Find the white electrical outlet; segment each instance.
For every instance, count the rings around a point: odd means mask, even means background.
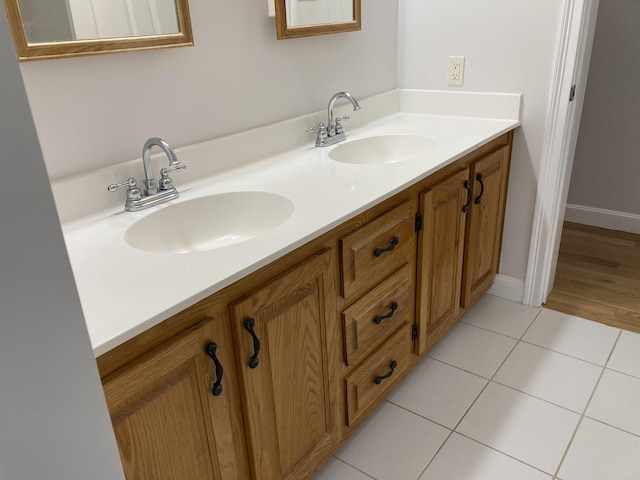
[[[462,86],[464,77],[464,70],[465,56],[450,56],[448,66],[448,86]]]

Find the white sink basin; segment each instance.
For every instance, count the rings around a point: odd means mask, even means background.
[[[384,135],[364,138],[340,144],[331,150],[328,155],[332,159],[339,162],[355,164],[384,164],[395,163],[415,159],[435,148],[438,144],[435,140],[421,136],[396,134],[398,135]]]
[[[231,192],[197,198],[162,207],[134,224],[125,232],[125,240],[132,247],[149,252],[164,253],[187,253],[213,250],[242,242],[259,236],[283,223],[294,212],[294,203],[281,195],[264,192]]]

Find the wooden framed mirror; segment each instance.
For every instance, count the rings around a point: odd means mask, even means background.
[[[194,45],[189,14],[188,0],[72,0],[4,0],[6,10],[19,60],[45,59],[137,50]]]
[[[277,39],[285,39],[344,32],[356,31],[361,30],[361,0],[275,0]]]

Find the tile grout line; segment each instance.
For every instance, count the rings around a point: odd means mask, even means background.
[[[459,432],[454,432],[459,435],[483,446],[515,461],[523,465],[525,465],[546,475],[550,476],[549,472],[547,472],[534,465],[528,463],[518,458],[506,453],[491,446],[483,443],[469,436]]]
[[[478,328],[482,330],[516,340],[515,344],[489,378],[482,376],[428,355],[424,357],[482,379],[486,382],[469,406],[452,429],[394,402],[386,399],[384,401],[409,413],[448,430],[446,437],[419,474],[416,480],[420,479],[425,473],[446,444],[451,438],[454,432],[461,436],[486,447],[519,463],[527,466],[547,475],[551,474],[497,449],[456,431],[468,413],[477,402],[490,383],[502,386],[552,405],[566,410],[579,416],[576,426],[553,476],[553,480],[561,480],[558,476],[584,418],[588,418],[621,431],[637,436],[633,433],[594,418],[588,417],[586,413],[611,359],[614,351],[620,340],[623,330],[618,328],[619,332],[604,364],[600,365],[574,356],[532,343],[523,339],[543,311],[543,307],[541,307],[519,338],[508,335],[473,324],[465,322],[461,319],[461,323]],[[522,391],[494,380],[496,375],[516,348],[520,342],[541,348],[580,361],[599,367],[601,372],[581,413],[575,411],[544,399]],[[361,473],[372,480],[376,480],[376,478],[334,455],[335,459]],[[633,378],[639,377],[623,372],[617,372]]]
[[[342,459],[338,457],[335,454],[331,456],[333,458],[345,465],[355,470],[369,478],[373,480],[377,480],[377,479],[369,474],[350,464]]]
[[[449,433],[433,455],[422,470],[420,472],[416,480],[418,480],[424,475],[426,471],[440,452],[444,446],[450,438],[454,432],[453,430],[449,430]]]
[[[474,400],[465,411],[456,424],[453,429],[432,420],[401,405],[399,405],[385,398],[383,401],[425,420],[448,430],[449,432],[444,440],[419,474],[417,480],[423,475],[454,432],[457,427],[468,412],[492,380],[472,372],[471,372],[430,356],[427,354],[423,359],[429,358],[429,359],[451,367],[483,379],[486,383],[477,395]],[[491,378],[493,377],[512,352],[516,345],[519,343],[520,339],[489,330],[475,325],[464,322],[460,321],[467,325],[475,327],[494,334],[503,336],[511,339],[516,340],[514,346],[505,357],[493,374]],[[376,479],[357,468],[334,455],[334,458],[364,474],[371,478]],[[540,313],[542,309],[540,308],[525,331],[525,333]],[[482,444],[475,440],[471,439],[476,442]]]
[[[521,342],[526,344],[540,348],[560,355],[592,365],[600,368],[604,366],[603,365],[572,355],[544,346],[539,345],[530,341],[525,340],[521,340]]]
[[[518,337],[517,337],[486,328],[486,327],[464,321],[464,316],[460,318],[458,322],[466,325],[475,327],[485,331],[493,333],[509,338],[517,340],[521,340],[521,339],[526,333],[529,329],[535,320],[540,314],[543,311],[541,306],[535,316],[529,321],[529,324],[523,333]]]
[[[612,372],[614,372],[621,375],[635,379],[636,379],[640,380],[640,376],[621,371],[614,368],[608,367],[606,369]]]
[[[468,439],[522,464],[548,475],[548,473],[533,465],[531,465],[515,457],[484,443],[470,437],[456,430],[457,429],[473,406],[491,383],[494,383],[501,386],[502,384],[493,379],[516,348],[531,327],[542,311],[542,308],[539,308],[538,312],[532,319],[527,327],[519,338],[515,338],[515,344],[496,369],[485,385],[461,417],[452,431]],[[513,390],[519,391],[506,385],[503,385],[504,386]],[[525,392],[519,392],[525,394]]]
[[[517,340],[513,347],[505,357],[489,379],[438,359],[431,357],[431,359],[465,372],[487,380],[487,382],[450,432],[448,436],[429,462],[421,474],[423,475],[449,438],[455,433],[494,451],[547,475],[551,475],[554,480],[558,479],[557,475],[564,461],[582,420],[586,416],[586,412],[596,390],[622,333],[621,328],[604,364],[600,365],[577,357],[529,342],[523,339],[545,307],[541,307],[519,338],[515,338],[508,335],[484,328],[477,325],[461,321],[467,325],[474,326],[483,330]],[[571,438],[554,474],[549,473],[508,454],[457,431],[460,424],[490,383],[494,383],[510,389],[580,416]],[[553,352],[575,360],[581,361],[600,368],[601,372],[588,400],[581,414],[580,413],[531,394],[501,383],[493,379],[520,342]]]
[[[446,363],[447,362],[440,362],[450,366],[482,378],[486,380],[486,383],[471,403],[460,417],[458,421],[450,431],[447,437],[427,464],[420,474],[418,478],[422,477],[446,443],[450,439],[454,432],[495,451],[514,459],[522,463],[523,462],[480,442],[465,435],[464,435],[456,430],[465,417],[489,385],[506,360],[511,354],[518,344],[523,336],[533,323],[540,313],[541,308],[537,315],[533,318],[525,331],[520,338],[516,338],[515,344],[493,373],[490,379],[488,379],[477,374]],[[515,338],[495,332],[490,330],[482,329],[484,330],[513,339]],[[440,361],[432,357],[428,357],[434,360]],[[476,326],[467,323],[467,325]]]
[[[542,310],[540,307],[540,311],[534,316],[529,325],[521,335],[520,337],[515,337],[507,335],[472,324],[463,322],[461,318],[460,322],[472,327],[477,328],[486,332],[492,333],[511,340],[515,340],[514,347],[510,350],[491,377],[486,377],[474,372],[470,371],[437,358],[430,356],[428,352],[424,357],[437,361],[441,363],[486,380],[490,382],[506,360],[511,354],[517,345],[522,339]]]
[[[618,335],[603,366],[599,376],[579,419],[577,424],[557,467],[552,480],[561,480],[558,476],[574,441],[578,431],[585,417],[590,404],[600,383],[609,362],[622,334],[622,329],[619,329]]]

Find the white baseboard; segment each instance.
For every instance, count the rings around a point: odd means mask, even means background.
[[[577,205],[567,204],[565,215],[565,221],[599,227],[614,230],[622,231],[636,234],[640,234],[640,215],[589,207]]]
[[[523,303],[524,287],[524,280],[514,277],[502,274],[498,274],[495,279],[494,283],[488,292],[489,294],[503,298],[520,303]]]

